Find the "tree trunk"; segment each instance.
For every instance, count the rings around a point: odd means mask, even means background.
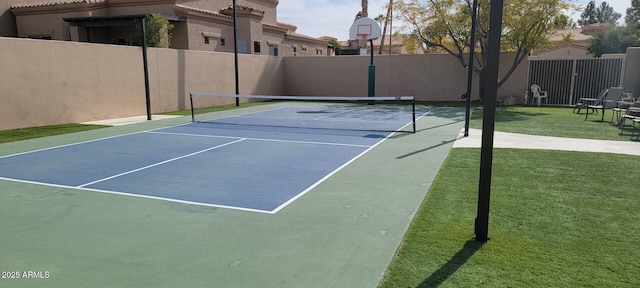
[[[362,12],[361,16],[364,17],[368,17],[368,0],[362,0],[361,3]]]

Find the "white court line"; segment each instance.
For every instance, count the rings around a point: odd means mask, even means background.
[[[268,109],[252,112],[245,113],[231,116],[221,118],[234,118],[236,117],[241,118],[258,118],[256,119],[265,118],[263,117],[257,117],[247,116],[249,115],[261,113],[268,112],[293,108],[294,107],[289,106],[285,106],[285,107],[274,108],[272,109]],[[216,119],[221,119],[219,118],[213,118]]]
[[[203,206],[269,214],[275,214],[319,185],[327,179],[377,146],[397,133],[390,133],[388,136],[371,146],[334,143],[292,141],[272,139],[248,138],[221,136],[212,136],[193,134],[184,134],[189,136],[210,137],[237,139],[238,140],[179,157],[113,176],[100,180],[78,186],[71,186],[0,177],[0,180],[54,187],[69,189],[73,189],[126,196],[167,201],[171,202]],[[86,188],[86,186],[145,169],[165,163],[194,155],[228,145],[240,142],[245,140],[269,141],[278,142],[288,142],[312,144],[337,145],[369,148],[353,158],[331,172],[303,191],[271,211],[231,206],[204,203],[161,197],[98,189]],[[160,130],[192,124],[192,122],[187,123],[119,135],[90,140],[46,148],[13,154],[4,156],[0,156],[0,159],[15,156],[66,147],[126,136],[145,133],[166,134],[175,134],[179,135],[185,133],[178,133],[156,132],[156,130]],[[429,115],[431,110],[417,117],[416,121],[424,116]],[[287,107],[275,109],[269,109],[258,112],[282,109]],[[403,128],[412,124],[408,122]]]
[[[342,165],[335,169],[313,184],[298,194],[282,204],[272,211],[273,215],[274,214],[283,209],[287,206],[306,194],[308,192],[319,185],[327,179],[335,174],[374,148],[383,142],[396,133],[390,133],[386,137],[382,139],[362,152],[346,162]]]
[[[162,132],[151,131],[147,131],[146,133],[157,134],[172,135],[183,136],[198,137],[213,138],[236,139],[243,139],[257,141],[286,143],[305,144],[319,145],[336,146],[356,147],[367,148],[371,145],[347,144],[343,143],[327,142],[305,141],[289,140],[274,139],[262,138],[240,137],[226,136],[206,135],[186,133]]]
[[[170,202],[194,205],[210,207],[217,208],[221,208],[244,211],[251,212],[255,212],[269,214],[276,214],[271,211],[248,208],[216,204],[212,204],[192,201],[181,200],[177,199],[146,195],[106,190],[89,188],[83,188],[71,186],[40,182],[0,177],[0,180],[4,180],[13,182],[29,184],[52,187],[85,191],[102,193],[133,197],[149,199],[166,201]]]
[[[303,191],[282,204],[272,211],[271,210],[272,214],[275,214],[307,193],[338,172],[344,168],[382,143],[389,138],[398,133],[397,132],[391,133],[386,137],[370,147],[342,165],[334,170],[318,181],[307,188]],[[416,121],[425,116],[429,114],[432,111],[428,111],[417,118],[416,117]],[[413,123],[409,123],[404,126],[400,129],[412,124]]]
[[[144,170],[161,165],[189,157],[209,151],[230,145],[246,140],[246,139],[242,138],[231,142],[219,145],[188,154],[170,159],[143,167],[132,170],[101,179],[80,185],[75,188],[83,188],[87,186],[102,182],[116,178],[122,176],[130,174]]]
[[[13,154],[2,156],[0,156],[0,159],[6,158],[34,153],[44,151],[73,146],[83,144],[89,143],[116,138],[126,136],[138,134],[143,133],[141,132],[134,132],[130,133],[119,135],[112,136],[96,139],[89,140],[73,143],[55,146],[28,151]]]
[[[134,132],[118,135],[111,136],[83,141],[67,144],[60,145],[44,148],[22,152],[1,156],[0,155],[0,159],[23,155],[33,153],[50,150],[61,148],[69,147],[77,145],[89,143],[121,137],[144,133],[153,131],[166,129],[189,125],[194,123],[190,121],[189,122],[163,127],[156,128],[148,130]],[[281,109],[290,108],[288,107],[280,107],[282,108],[269,109],[232,116],[225,116],[217,118],[211,118],[214,119],[230,118],[243,115],[247,115],[257,113],[268,111],[273,111]],[[236,137],[235,139],[240,138]]]

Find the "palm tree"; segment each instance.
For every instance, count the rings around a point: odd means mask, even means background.
[[[386,18],[385,15],[381,14],[374,18],[375,21],[379,23],[380,26],[384,25],[383,24],[383,20],[384,22]]]
[[[362,10],[360,11],[362,12],[361,15],[363,17],[368,17],[368,1],[366,0],[362,0],[361,3]]]

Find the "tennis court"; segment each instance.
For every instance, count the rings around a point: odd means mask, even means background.
[[[171,127],[49,148],[0,158],[0,177],[6,180],[180,202],[192,204],[270,213],[275,213],[335,172],[389,136],[392,132],[376,132],[376,122],[359,119],[354,106],[321,105],[298,107],[285,103],[274,108]],[[371,105],[363,115],[381,114],[395,121],[390,124],[385,120],[385,128],[394,131],[408,125],[411,118],[397,119],[390,115],[396,109]],[[421,110],[418,117],[426,116],[430,111]],[[338,125],[344,131],[337,131],[330,125]],[[286,124],[276,124],[276,120]],[[316,130],[325,126],[321,132]]]
[[[1,243],[9,248],[0,261],[3,270],[47,271],[48,279],[2,279],[2,287],[19,287],[25,284],[58,285],[89,284],[93,286],[135,286],[288,287],[372,287],[380,279],[411,218],[462,125],[463,109],[418,107],[417,133],[382,131],[376,127],[355,128],[341,123],[338,128],[304,127],[307,122],[333,118],[365,119],[366,126],[372,123],[371,112],[390,120],[390,111],[366,106],[366,116],[354,116],[352,108],[333,111],[325,106],[293,110],[287,102],[201,115],[202,121],[189,122],[186,117],[2,145],[4,155],[0,159],[0,181],[3,186],[0,217],[13,220],[3,222]],[[282,118],[282,112],[300,117],[300,123],[281,125],[266,122],[268,118]],[[412,123],[403,120],[390,126],[396,131]],[[248,117],[259,123],[247,124]]]

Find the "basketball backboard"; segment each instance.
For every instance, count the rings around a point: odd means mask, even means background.
[[[374,20],[366,17],[362,17],[355,20],[352,25],[350,29],[349,34],[350,39],[369,40],[373,40],[379,38],[381,35],[381,29],[378,23]]]

